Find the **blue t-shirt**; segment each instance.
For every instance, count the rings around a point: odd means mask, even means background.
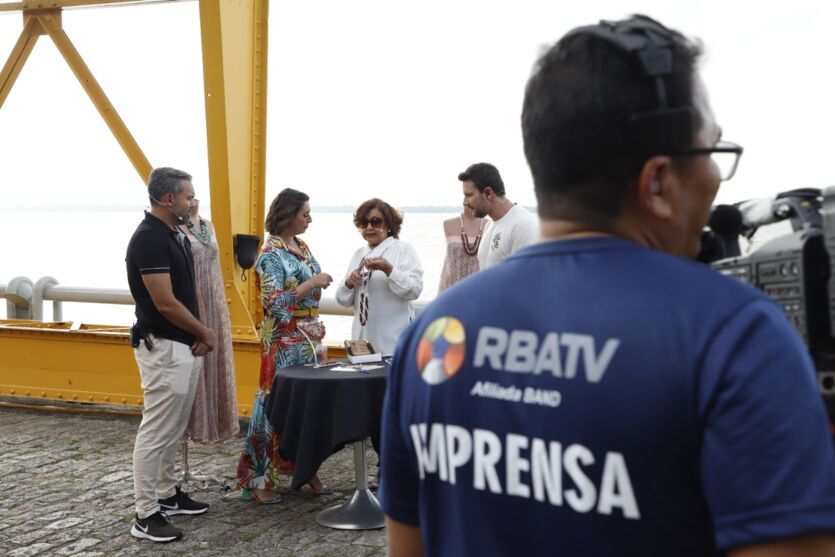
[[[835,466],[827,419],[808,352],[780,309],[761,292],[703,266],[612,237],[549,242],[522,249],[500,265],[469,277],[440,296],[402,335],[391,370],[383,418],[381,499],[385,512],[396,521],[420,526],[427,555],[703,556],[720,554],[728,549],[793,536],[835,531]]]

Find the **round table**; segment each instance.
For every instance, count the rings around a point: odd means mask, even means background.
[[[332,368],[313,368],[309,366],[295,366],[277,370],[268,401],[267,410],[268,419],[280,438],[279,451],[282,457],[295,463],[291,487],[297,489],[307,483],[326,459],[349,443],[354,443],[356,491],[346,503],[321,511],[316,518],[319,524],[342,529],[370,529],[383,527],[384,515],[378,501],[368,489],[365,439],[371,437],[373,447],[379,451],[381,416],[388,366],[383,364],[365,364],[383,366],[377,369],[366,371],[337,371]]]

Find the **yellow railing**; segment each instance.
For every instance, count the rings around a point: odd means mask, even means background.
[[[0,320],[0,396],[46,401],[104,405],[141,409],[143,402],[139,376],[129,339],[128,328],[99,325],[81,325],[76,329],[71,322],[40,322],[25,320]],[[260,367],[260,342],[248,340],[233,340],[236,375],[238,414],[243,417],[250,416],[257,387]],[[330,358],[344,357],[344,349],[338,346],[328,346]]]
[[[86,404],[109,405],[139,409],[142,405],[142,392],[126,326],[79,324],[61,321],[41,322],[44,301],[53,301],[53,319],[62,319],[61,302],[77,302],[134,305],[129,290],[60,286],[53,277],[45,277],[34,283],[26,277],[17,277],[7,284],[0,284],[0,299],[6,298],[8,317],[22,312],[35,319],[0,319],[0,396]],[[259,377],[260,363],[260,343],[259,339],[232,334],[236,375],[238,414],[245,417],[250,415]],[[333,298],[324,298],[320,304],[320,314],[325,315],[352,315],[352,310],[338,305]],[[344,346],[328,345],[329,359],[345,357]],[[414,309],[419,313],[425,306],[425,302],[417,302]]]

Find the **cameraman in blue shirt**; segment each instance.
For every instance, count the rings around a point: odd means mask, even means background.
[[[835,554],[835,465],[828,423],[808,352],[778,306],[757,290],[692,261],[720,182],[733,176],[742,148],[723,140],[696,67],[700,47],[648,17],[636,17],[574,29],[540,58],[527,85],[522,117],[525,151],[535,184],[543,242],[518,251],[494,268],[475,274],[445,292],[403,333],[393,361],[383,419],[381,501],[388,518],[389,555],[492,555],[687,556],[726,555],[744,557]]]

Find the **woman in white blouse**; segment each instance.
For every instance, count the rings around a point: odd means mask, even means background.
[[[411,245],[398,239],[403,219],[402,215],[384,201],[375,198],[362,203],[354,213],[354,222],[367,245],[357,250],[352,257],[346,276],[337,289],[336,300],[340,305],[354,308],[352,338],[374,341],[383,355],[393,353],[399,335],[408,325],[415,316],[411,301],[418,298],[423,288],[423,270],[416,251]]]

